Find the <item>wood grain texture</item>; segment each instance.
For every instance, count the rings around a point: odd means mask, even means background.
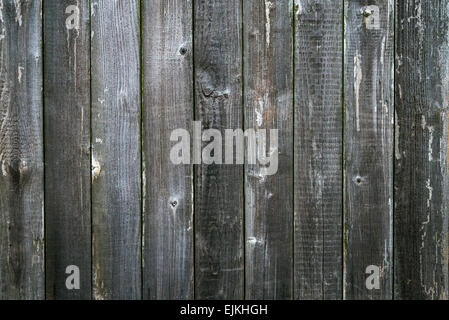
[[[45,62],[44,67],[45,125],[45,146],[46,240],[46,299],[91,299],[91,256],[90,173],[90,28],[89,1],[64,0],[44,2],[44,52]],[[70,265],[77,265],[80,270],[80,290],[68,290],[65,284],[67,276],[66,269]],[[67,29],[66,21],[73,12],[66,13],[66,8],[75,4],[79,10],[79,28]]]
[[[148,299],[193,299],[193,166],[188,164],[174,165],[169,158],[171,147],[177,142],[170,142],[171,131],[180,128],[191,132],[193,117],[193,89],[192,2],[181,0],[157,0],[143,3],[142,11],[143,65],[143,95],[144,139],[143,143],[144,165],[144,188],[145,192],[144,207],[144,277],[143,298]]]
[[[199,299],[242,299],[244,292],[243,227],[243,165],[203,165],[196,166],[195,182],[195,297]],[[241,24],[242,8],[239,0],[222,1],[218,0],[196,0],[194,4],[194,35],[195,115],[197,120],[202,122],[203,130],[211,128],[220,130],[224,138],[224,129],[232,129],[243,128],[242,83],[242,71]]]
[[[140,111],[139,11],[138,1],[93,0],[91,10],[92,36],[91,40],[92,92],[92,187],[93,245],[93,293],[95,299],[139,299],[141,295],[141,195]]]
[[[295,159],[294,187],[295,197],[295,289],[294,298],[299,299],[341,299],[342,295],[342,165],[342,102],[341,98],[342,82],[342,24],[343,8],[342,3],[329,0],[312,0],[308,1],[295,1],[294,13],[295,23]]]
[[[244,117],[245,129],[267,129],[267,150],[278,152],[278,171],[273,175],[265,175],[260,164],[245,166],[245,212],[246,232],[245,289],[247,299],[291,299],[293,280],[293,241],[292,237],[293,219],[293,107],[293,65],[292,54],[293,50],[292,10],[293,6],[291,1],[271,1],[252,0],[243,2],[244,84]],[[278,129],[278,147],[269,145],[269,129]]]
[[[42,70],[41,1],[4,1],[0,3],[0,173],[0,299],[41,299],[45,298],[44,285],[44,226],[43,159]]]
[[[393,48],[394,5],[392,0],[372,1],[345,1],[344,99],[345,107],[345,131],[344,135],[345,151],[345,192],[344,217],[345,221],[344,266],[344,299],[390,299],[392,295],[392,270],[393,258],[392,254],[393,190],[392,186],[393,162],[392,158],[394,101],[393,84]],[[366,285],[366,281],[369,276],[366,272],[368,266],[377,266],[380,270],[380,288],[369,290]]]
[[[395,277],[395,299],[448,299],[448,107],[449,45],[448,41],[449,25],[449,1],[407,1],[397,1],[395,93],[396,99],[395,144],[395,199],[394,203],[395,215]]]

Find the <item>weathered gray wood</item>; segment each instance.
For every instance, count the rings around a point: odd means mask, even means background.
[[[342,174],[342,102],[341,98],[342,82],[342,23],[343,7],[342,2],[327,0],[309,0],[295,2],[294,12],[295,26],[295,162],[294,189],[295,195],[295,295],[295,299],[340,299],[342,295]]]
[[[92,92],[92,187],[93,245],[93,293],[95,299],[139,299],[141,295],[141,181],[140,126],[140,68],[139,45],[139,4],[137,0],[127,1],[95,0],[91,3],[91,22],[92,36],[91,40]]]
[[[293,151],[292,147],[293,139],[293,60],[292,1],[271,1],[250,0],[243,1],[244,85],[244,116],[245,128],[267,129],[267,150],[278,152],[278,172],[273,175],[265,175],[260,165],[247,165],[245,172],[245,213],[246,231],[245,290],[247,299],[291,299],[293,280],[293,241],[292,237],[293,219]],[[278,129],[278,147],[269,144],[269,129]]]
[[[159,0],[142,3],[143,75],[143,119],[144,139],[143,143],[144,165],[144,250],[143,297],[147,299],[193,299],[193,165],[174,165],[169,158],[171,147],[176,143],[170,141],[171,131],[181,128],[191,132],[193,117],[193,93],[192,2],[181,0]]]
[[[90,176],[90,32],[89,0],[78,2],[71,0],[49,1],[44,3],[44,51],[45,63],[44,67],[45,125],[45,169],[46,247],[46,299],[91,299],[91,251]],[[66,267],[74,264],[80,269],[80,290],[68,290],[65,284],[67,276]],[[76,10],[71,5],[76,5],[79,11],[78,29],[76,27]]]
[[[207,165],[203,164],[196,167],[195,180],[195,297],[201,299],[242,299],[244,290],[243,247],[243,165]],[[235,129],[243,127],[242,91],[241,6],[240,0],[199,0],[194,2],[194,35],[195,115],[197,120],[202,121],[202,130],[211,128],[220,130],[224,138],[224,129]],[[203,142],[204,147],[208,142]]]
[[[0,1],[0,207],[0,299],[41,299],[45,298],[44,283],[44,210],[42,108],[42,70],[41,1]]]
[[[393,159],[392,161],[394,100],[393,85],[393,44],[394,10],[393,0],[363,1],[347,1],[345,3],[344,97],[345,109],[345,193],[344,216],[345,220],[344,267],[344,299],[390,299],[392,295],[393,247],[392,228],[393,216],[392,212],[393,196],[392,181]],[[380,269],[379,289],[368,290],[366,280],[372,273],[366,274],[367,266],[376,266]]]
[[[448,299],[448,130],[448,107],[449,45],[448,41],[449,1],[445,0],[440,1],[406,0],[397,2],[395,95],[396,99],[395,144],[395,196],[394,200],[395,216],[394,250],[395,254],[395,299]]]

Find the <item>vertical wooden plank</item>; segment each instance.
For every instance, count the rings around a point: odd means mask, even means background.
[[[245,269],[246,299],[292,299],[293,270],[292,266],[293,256],[292,236],[293,220],[293,152],[292,148],[293,128],[293,63],[292,56],[293,48],[292,13],[293,5],[291,1],[243,0],[244,86],[244,115],[245,129],[267,129],[267,150],[278,152],[278,171],[272,175],[266,175],[260,165],[247,165],[245,172],[245,188],[246,256]],[[269,129],[278,129],[278,146],[269,145]]]
[[[44,223],[43,164],[42,87],[42,36],[41,1],[1,1],[0,6],[0,299],[41,299],[45,298],[44,285]]]
[[[170,160],[170,151],[175,142],[170,141],[171,133],[177,129],[184,129],[191,133],[193,117],[193,93],[192,2],[181,0],[159,0],[149,2],[143,1],[142,13],[143,55],[143,95],[144,139],[143,143],[144,165],[144,237],[144,282],[143,297],[147,299],[193,299],[193,174],[192,165],[186,164],[175,165]]]
[[[344,58],[345,145],[345,203],[344,292],[344,299],[390,299],[392,295],[392,210],[393,196],[392,186],[393,114],[394,110],[393,81],[393,37],[394,11],[393,0],[385,0],[371,1],[359,0],[357,1],[345,1],[345,45]],[[379,288],[370,288],[367,284],[367,279],[373,272],[366,269],[370,266],[379,269]],[[370,284],[376,283],[370,280]]]
[[[342,222],[342,108],[342,31],[343,1],[315,0],[302,1],[296,0],[294,10],[295,26],[295,162],[294,190],[295,194],[295,299],[342,299]]]
[[[243,267],[243,167],[238,165],[214,164],[199,164],[195,173],[195,289],[195,297],[201,299],[243,299],[244,272]],[[194,39],[195,115],[197,120],[202,122],[202,129],[218,129],[225,138],[224,129],[235,129],[243,127],[242,88],[241,7],[240,0],[195,0],[194,5]],[[202,142],[204,147],[208,142]]]
[[[93,249],[93,293],[95,299],[139,299],[141,295],[141,181],[140,128],[140,68],[139,45],[139,6],[137,0],[128,1],[94,0],[91,4],[91,12],[92,36],[91,40],[92,94],[92,183]]]
[[[89,1],[64,0],[44,2],[44,50],[45,142],[46,243],[46,295],[48,299],[91,299],[91,229],[90,200],[90,32]],[[76,290],[68,290],[65,283],[68,276],[65,269],[71,265],[78,266],[80,273],[80,288]]]
[[[448,123],[448,70],[449,49],[448,44],[449,22],[449,0],[435,1],[406,0],[397,2],[395,95],[396,99],[395,144],[395,235],[395,299],[448,299],[448,294]]]

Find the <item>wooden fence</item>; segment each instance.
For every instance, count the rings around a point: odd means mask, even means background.
[[[0,9],[0,299],[424,299],[448,299],[448,196],[449,0],[70,0],[1,0]],[[175,164],[170,160],[171,133],[180,127],[195,135],[195,121],[201,121],[202,129],[278,129],[278,172],[266,176],[263,165]]]

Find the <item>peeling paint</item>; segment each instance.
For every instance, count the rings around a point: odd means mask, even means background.
[[[92,270],[93,290],[93,296],[95,300],[106,300],[106,296],[104,292],[104,282],[100,280],[100,276],[101,270],[99,260],[94,258],[93,260],[94,262]],[[92,235],[92,257],[96,257],[96,238],[94,232]]]
[[[364,18],[366,29],[371,30],[376,30],[380,29],[380,13],[379,6],[375,5],[370,5],[365,7],[362,11]]]
[[[99,162],[96,159],[92,158],[92,181],[93,181],[97,178],[98,178],[101,172],[101,166]]]
[[[399,127],[398,120],[398,118],[396,110],[395,111],[395,120],[394,118],[395,126],[395,138],[394,136],[395,142],[395,157],[398,161],[399,160],[401,159],[401,155],[399,147],[400,125]]]
[[[18,82],[21,83],[23,74],[24,67],[23,67],[19,65],[18,68]]]
[[[21,0],[14,0],[15,9],[16,13],[15,20],[19,25],[20,26],[22,25],[22,21],[21,4]]]
[[[263,96],[263,97],[258,98],[256,107],[254,111],[256,115],[256,123],[258,127],[261,127],[263,125],[264,121],[264,111],[265,107],[268,103],[268,92],[266,92]]]
[[[266,40],[267,48],[270,44],[270,40],[271,34],[270,36],[271,30],[271,24],[270,15],[270,11],[273,6],[273,3],[269,1],[266,0],[265,3],[265,11],[266,21],[265,26],[266,36]]]
[[[5,164],[5,160],[2,161],[1,169],[3,176],[7,176],[6,166]]]
[[[432,194],[433,188],[431,187],[431,183],[429,178],[426,183],[426,187],[428,190],[429,195],[427,201],[427,207],[430,207],[430,205],[432,198]],[[428,219],[426,223],[422,223],[424,224],[427,224],[429,222],[430,218],[429,216]]]
[[[0,0],[0,22],[4,22],[3,17],[3,8],[4,10],[3,0]]]
[[[295,10],[296,8],[295,14],[297,18],[302,14],[303,10],[300,0],[296,0],[295,3]]]
[[[247,244],[253,245],[258,244],[256,243],[261,242],[254,237],[248,237],[247,242],[249,243]]]
[[[421,120],[421,128],[424,130],[426,127],[426,119],[424,115],[422,115]]]
[[[360,100],[359,102],[360,96],[360,87],[363,75],[362,74],[361,61],[361,57],[358,51],[359,50],[357,50],[354,57],[354,80],[355,78],[354,85],[355,98],[356,108],[356,127],[357,131],[360,131]]]
[[[448,130],[447,143],[446,141],[447,145],[447,149],[446,162],[446,172],[449,172],[449,127]],[[448,117],[449,119],[449,115],[448,113]]]
[[[248,175],[253,177],[259,180],[259,184],[260,182],[261,184],[265,182],[266,174],[265,175],[265,170],[262,170],[267,168],[260,168],[260,171],[257,173],[248,174]]]

